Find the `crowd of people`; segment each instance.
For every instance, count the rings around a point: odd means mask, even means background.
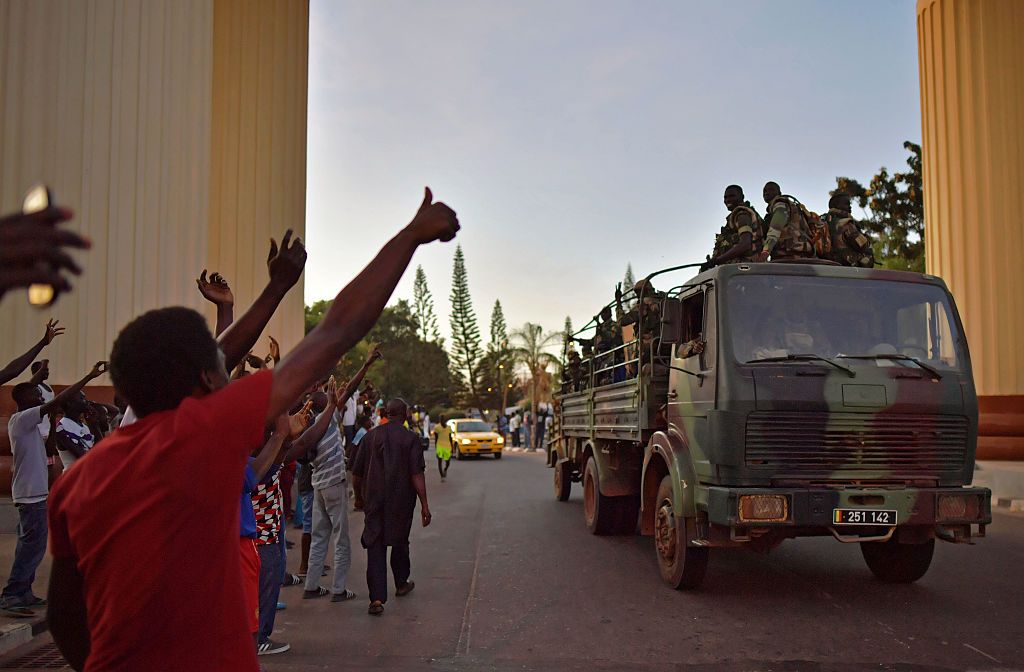
[[[357,596],[350,586],[349,481],[365,521],[361,542],[367,553],[368,614],[381,615],[388,597],[387,558],[389,546],[396,596],[412,592],[409,535],[417,502],[423,527],[431,522],[424,476],[423,434],[430,421],[399,398],[383,399],[363,377],[381,355],[374,347],[352,379],[338,382],[330,373],[337,363],[372,328],[419,245],[452,240],[460,228],[455,212],[427,191],[417,214],[337,296],[320,324],[287,354],[271,337],[267,357],[252,350],[283,298],[298,281],[307,259],[304,245],[287,231],[279,246],[272,240],[267,262],[269,282],[254,303],[235,320],[233,292],[224,277],[204,270],[196,281],[199,292],[218,309],[213,332],[199,313],[183,307],[157,308],[135,318],[119,332],[108,355],[80,379],[56,394],[46,383],[50,367],[38,355],[65,331],[57,322],[49,321],[39,342],[0,371],[0,385],[31,369],[31,378],[12,387],[17,410],[8,421],[14,463],[12,491],[19,515],[18,546],[0,607],[9,616],[29,616],[45,606],[53,639],[74,669],[257,670],[257,654],[281,653],[290,647],[271,638],[282,586],[303,585],[303,598],[347,602]],[[56,225],[73,217],[71,211],[50,206],[38,212],[0,218],[0,294],[38,282],[52,285],[55,296],[72,290],[68,276],[82,272],[66,249],[89,247],[89,240]],[[287,572],[285,525],[294,480],[298,496],[294,520],[303,524],[299,573]],[[88,400],[85,385],[109,371],[116,395],[116,406]],[[53,562],[46,599],[33,592],[34,574],[46,552],[48,539]],[[326,565],[330,545],[336,547],[331,566]],[[327,588],[320,580],[333,571]]]

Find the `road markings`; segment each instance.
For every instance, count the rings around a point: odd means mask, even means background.
[[[479,515],[477,527],[477,543],[475,553],[473,570],[470,587],[465,606],[460,630],[460,634],[455,653],[456,657],[469,654],[471,635],[471,610],[476,598],[477,582],[483,535],[483,519],[487,494],[484,489],[478,509]]]
[[[994,657],[967,643],[963,643],[963,646],[972,650],[978,653],[996,663],[1001,665],[1001,661]]]

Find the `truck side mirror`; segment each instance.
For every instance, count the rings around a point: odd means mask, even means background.
[[[682,301],[678,298],[665,298],[662,305],[661,318],[662,322],[661,329],[661,342],[664,344],[677,344],[681,342],[683,332],[682,305]]]

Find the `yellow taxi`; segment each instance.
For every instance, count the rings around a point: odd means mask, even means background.
[[[495,459],[500,459],[503,453],[504,445],[504,439],[485,422],[477,419],[454,419],[446,423],[452,430],[453,455],[456,460],[464,457],[480,455],[493,455]]]

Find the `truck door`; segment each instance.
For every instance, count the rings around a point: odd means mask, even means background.
[[[716,341],[714,288],[708,286],[683,298],[682,309],[682,333],[678,344],[672,348],[672,365],[674,369],[669,388],[669,403],[677,407],[679,415],[687,417],[706,417],[708,412],[715,407],[715,363],[718,352]],[[698,355],[685,356],[689,344],[696,341],[704,341],[704,351]]]

